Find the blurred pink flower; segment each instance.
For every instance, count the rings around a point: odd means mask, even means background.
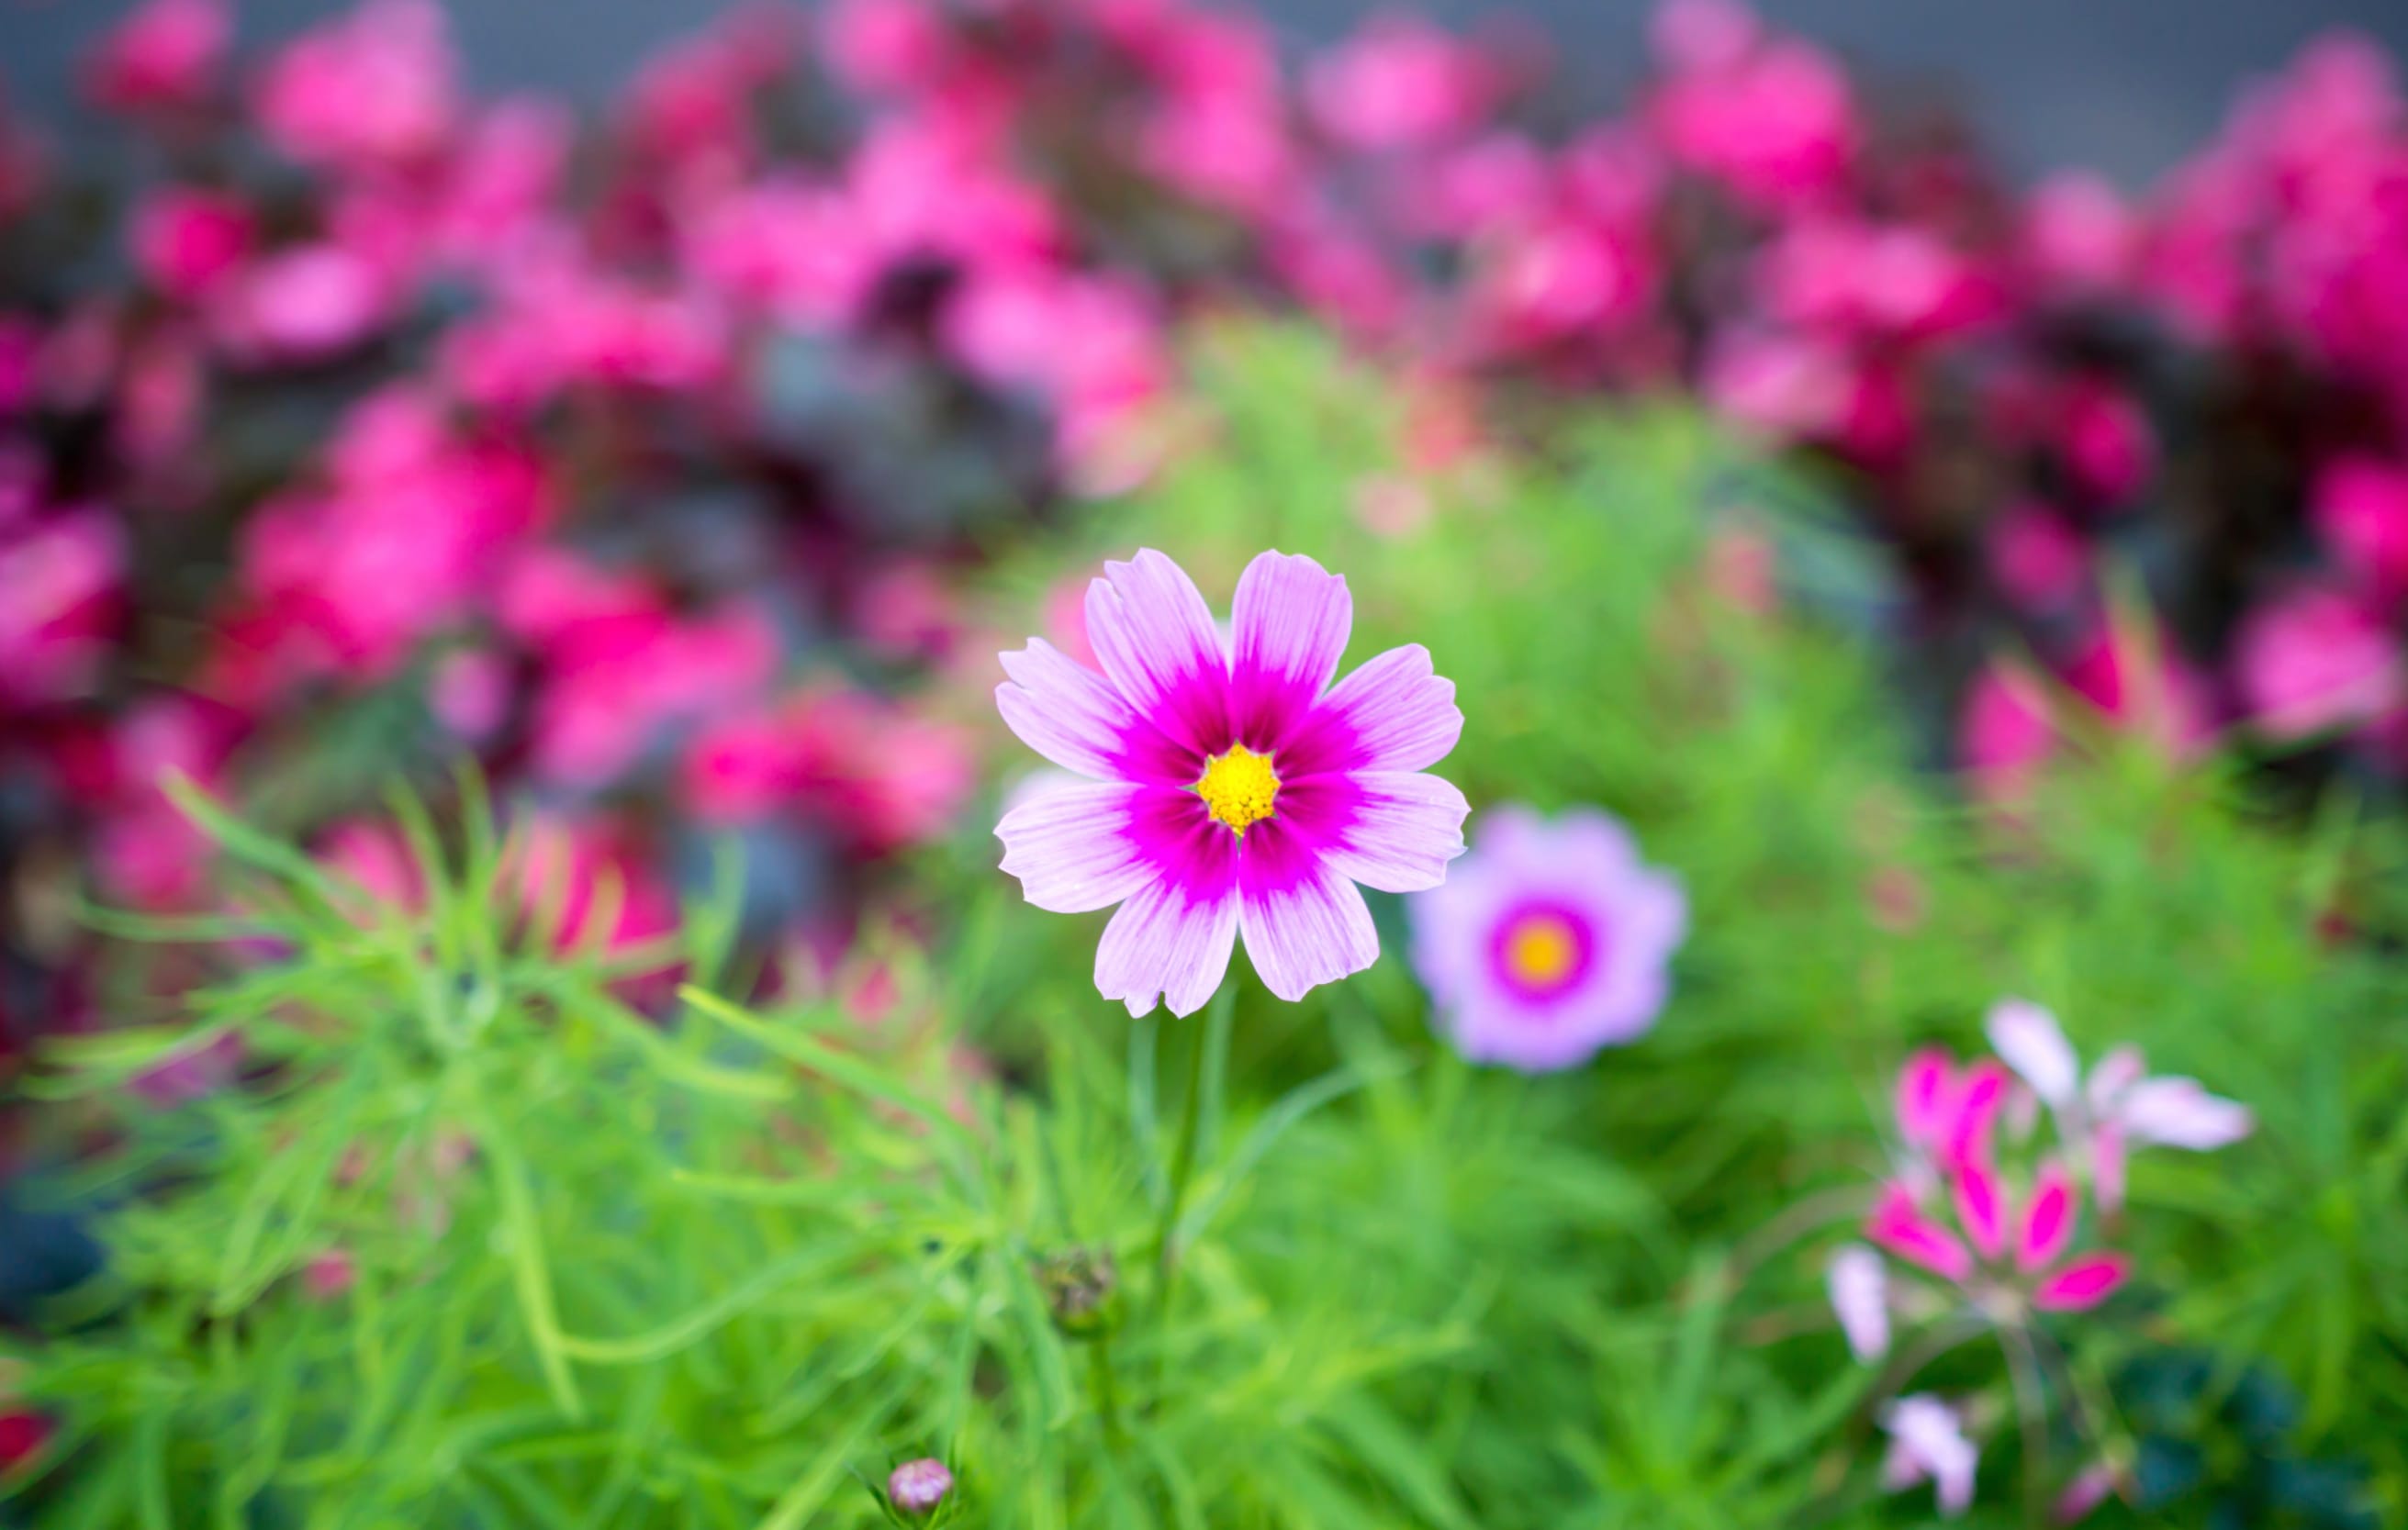
[[[1990,526],[1987,536],[1987,564],[2001,591],[2027,613],[2066,609],[2087,585],[2091,553],[2086,543],[2061,516],[2043,505],[2026,503],[2014,507]]]
[[[701,722],[747,704],[769,686],[781,659],[777,635],[766,613],[749,603],[733,603],[708,614],[682,618],[639,576],[603,570],[558,549],[541,549],[523,554],[501,584],[497,611],[505,626],[536,655],[542,673],[534,701],[530,765],[547,779],[591,788],[617,779],[637,765],[648,747],[679,725]]]
[[[1671,45],[1665,61],[1673,70],[1650,101],[1648,118],[1671,157],[1687,167],[1720,180],[1742,200],[1765,207],[1793,207],[1827,199],[1841,188],[1852,169],[1858,134],[1854,103],[1845,76],[1824,52],[1796,39],[1765,37],[1740,6],[1688,6],[1667,9],[1670,24],[1658,28],[1659,46]]]
[[[250,257],[254,238],[254,222],[248,204],[228,193],[172,185],[145,198],[135,209],[131,235],[136,264],[149,281],[163,293],[184,301],[200,297]]]
[[[1928,1394],[1916,1394],[1899,1398],[1884,1406],[1879,1422],[1891,1441],[1881,1471],[1884,1486],[1894,1493],[1931,1480],[1942,1514],[1951,1518],[1962,1515],[1972,1502],[1978,1461],[1978,1448],[1966,1437],[1961,1417],[1954,1408]]]
[[[825,54],[840,79],[860,91],[898,94],[929,87],[944,69],[952,55],[953,40],[944,21],[927,0],[833,0],[823,16],[822,32]]]
[[[1782,331],[1738,330],[1727,333],[1716,341],[1709,358],[1702,388],[1708,400],[1727,418],[1787,441],[1832,436],[1847,416],[1857,386],[1856,371],[1842,348],[1828,342]]]
[[[649,869],[653,863],[619,827],[605,821],[540,813],[514,823],[501,869],[503,880],[535,934],[548,934],[556,950],[593,948],[610,954],[670,934],[679,924],[675,894]]]
[[[1321,127],[1338,141],[1354,149],[1375,150],[1426,148],[1466,132],[1486,111],[1495,90],[1492,71],[1475,48],[1426,21],[1403,12],[1383,11],[1365,21],[1350,38],[1314,62],[1306,79],[1305,97]]]
[[[357,1258],[347,1250],[329,1249],[312,1255],[304,1265],[302,1274],[303,1290],[311,1300],[323,1303],[334,1300],[349,1293],[356,1283],[358,1275]]]
[[[2310,514],[2317,532],[2350,574],[2388,606],[2408,595],[2408,467],[2373,456],[2346,454],[2324,465],[2310,489]]]
[[[687,803],[706,822],[749,822],[786,811],[821,823],[859,852],[875,854],[925,840],[943,831],[975,785],[975,771],[966,737],[954,727],[917,717],[901,706],[869,695],[824,687],[803,692],[772,708],[735,712],[702,729],[687,751],[683,780]]]
[[[2065,465],[2070,485],[2090,503],[2111,508],[2128,503],[2140,490],[2156,465],[2156,436],[2145,415],[2133,398],[2114,385],[2094,377],[2077,379],[2063,394],[2052,441]]]
[[[443,10],[431,0],[366,0],[356,9],[319,24],[290,42],[271,60],[258,84],[255,104],[261,128],[272,143],[297,163],[342,171],[397,167],[423,160],[442,148],[459,122],[456,68]]]
[[[2101,1504],[2120,1491],[2123,1474],[2113,1463],[2102,1460],[2085,1466],[2064,1488],[2052,1506],[2051,1517],[2057,1524],[2073,1524],[2086,1518]]]
[[[7,704],[54,701],[82,693],[93,683],[114,635],[126,552],[123,535],[115,518],[98,508],[84,508],[13,527],[0,521],[0,716],[5,716]]]
[[[1510,351],[1594,335],[1638,316],[1652,294],[1655,278],[1652,256],[1633,236],[1583,219],[1550,214],[1535,222],[1500,226],[1487,231],[1471,250],[1472,268],[1465,301],[1479,350]]]
[[[1774,316],[1793,325],[1843,337],[1870,335],[1928,337],[1954,333],[1988,322],[2001,311],[1995,280],[1971,258],[1955,250],[1934,232],[1909,224],[1878,224],[1837,218],[1817,218],[1795,222],[1765,251],[1760,280],[1765,302]]]
[[[1472,847],[1438,885],[1407,900],[1413,966],[1432,996],[1435,1022],[1466,1058],[1536,1072],[1577,1066],[1606,1046],[1630,1043],[1652,1027],[1670,994],[1670,961],[1687,933],[1687,903],[1677,878],[1642,862],[1627,829],[1598,809],[1574,810],[1549,820],[1510,805],[1484,812]]]
[[[338,245],[321,243],[289,248],[265,257],[235,275],[212,311],[212,322],[222,343],[243,359],[261,362],[317,362],[361,344],[392,318],[397,295],[386,272],[353,250]]]
[[[395,386],[355,406],[329,448],[323,483],[295,488],[263,506],[243,529],[239,581],[256,615],[266,617],[249,654],[229,647],[222,680],[236,694],[272,692],[317,673],[381,679],[405,662],[419,640],[458,621],[489,593],[504,554],[549,515],[550,488],[543,464],[523,444],[500,436],[460,438],[434,399],[407,386]]]
[[[2026,198],[2022,231],[2025,261],[2046,292],[2081,298],[2098,297],[2120,287],[2128,279],[2140,252],[2144,224],[2110,180],[2092,172],[2062,172],[2042,181]]]
[[[120,111],[137,112],[192,108],[205,104],[219,83],[219,74],[231,36],[231,17],[226,0],[145,0],[103,38],[97,49],[84,61],[82,82],[86,93],[98,104]]]
[[[2271,737],[2291,741],[2360,726],[2397,708],[2408,695],[2398,635],[2351,595],[2331,589],[2306,587],[2283,594],[2255,608],[2237,633],[2237,677],[2251,726]]]
[[[513,683],[507,662],[492,652],[471,649],[448,654],[437,664],[429,678],[427,700],[430,713],[457,737],[473,742],[488,739],[506,721],[512,700]]]

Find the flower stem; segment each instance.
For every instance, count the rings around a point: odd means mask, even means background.
[[[1221,1060],[1207,1056],[1216,1037],[1226,1045],[1227,1014],[1235,996],[1235,983],[1226,981],[1215,994],[1203,1023],[1190,1026],[1194,1036],[1189,1067],[1182,1096],[1177,1140],[1160,1223],[1154,1240],[1155,1274],[1153,1305],[1157,1323],[1167,1319],[1179,1262],[1177,1229],[1194,1167],[1201,1122],[1201,1098],[1207,1071],[1217,1071]]]
[[[1097,1334],[1088,1345],[1091,1374],[1097,1409],[1101,1417],[1107,1442],[1117,1451],[1125,1441],[1119,1402],[1110,1332]]]

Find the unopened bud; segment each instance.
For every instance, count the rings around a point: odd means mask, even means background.
[[[1110,1329],[1115,1318],[1118,1289],[1116,1266],[1110,1251],[1098,1249],[1071,1249],[1039,1259],[1034,1272],[1057,1328],[1068,1337],[1085,1337]]]
[[[887,1481],[888,1501],[898,1513],[910,1518],[924,1518],[933,1514],[953,1489],[953,1476],[944,1464],[931,1457],[909,1461],[894,1468]]]

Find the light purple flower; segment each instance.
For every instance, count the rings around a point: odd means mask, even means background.
[[[1119,905],[1099,943],[1095,974],[1098,991],[1141,1016],[1161,1000],[1178,1016],[1199,1009],[1220,984],[1239,935],[1266,986],[1285,1001],[1371,965],[1379,951],[1370,916],[1355,883],[1399,894],[1437,887],[1462,846],[1466,800],[1453,785],[1423,772],[1451,751],[1463,727],[1452,682],[1435,677],[1427,651],[1412,644],[1380,654],[1332,686],[1352,623],[1346,582],[1307,557],[1265,551],[1241,575],[1226,639],[1190,578],[1168,557],[1148,549],[1089,585],[1085,631],[1104,671],[1099,676],[1039,639],[1000,657],[1010,681],[997,688],[998,709],[1014,733],[1050,761],[1087,779],[1015,806],[998,824],[1005,871],[1020,879],[1028,902],[1056,912],[1081,912]]]
[[[1505,807],[1483,814],[1478,846],[1442,887],[1409,901],[1414,962],[1447,1033],[1465,1057],[1536,1072],[1577,1065],[1605,1045],[1628,1042],[1650,1028],[1669,994],[1668,960],[1686,933],[1686,900],[1676,879],[1643,864],[1625,828],[1601,810],[1574,810],[1549,822],[1524,808]]]
[[[1999,1054],[2055,1113],[2066,1140],[2089,1172],[2100,1201],[2111,1210],[2121,1204],[2125,1153],[2131,1144],[2151,1144],[2212,1151],[2249,1136],[2255,1120],[2245,1106],[2211,1094],[2194,1080],[2181,1077],[2144,1077],[2144,1063],[2137,1047],[2118,1047],[2102,1057],[2085,1080],[2078,1059],[2054,1015],[2044,1008],[2017,998],[1996,1004],[1985,1022],[1988,1037]]]
[[[888,1497],[896,1511],[915,1519],[934,1513],[955,1485],[953,1474],[943,1463],[929,1457],[905,1462],[895,1468],[888,1479]]]
[[[1886,1354],[1890,1340],[1886,1267],[1878,1252],[1861,1244],[1848,1244],[1836,1251],[1827,1270],[1828,1298],[1852,1352],[1859,1362],[1868,1364]]]
[[[1960,1417],[1952,1407],[1927,1393],[1902,1396],[1884,1408],[1880,1423],[1892,1440],[1881,1472],[1885,1487],[1898,1492],[1928,1479],[1934,1482],[1940,1511],[1950,1517],[1961,1515],[1972,1501],[1979,1450],[1964,1434]]]

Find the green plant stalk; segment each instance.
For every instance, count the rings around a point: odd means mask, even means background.
[[[1152,1304],[1157,1325],[1167,1320],[1177,1270],[1176,1233],[1195,1164],[1200,1128],[1202,1084],[1209,1068],[1217,1072],[1225,1059],[1208,1057],[1213,1037],[1220,1037],[1226,1047],[1227,1011],[1234,1003],[1236,983],[1226,981],[1214,994],[1203,1023],[1193,1028],[1195,1034],[1169,1180],[1154,1248],[1155,1272]]]

